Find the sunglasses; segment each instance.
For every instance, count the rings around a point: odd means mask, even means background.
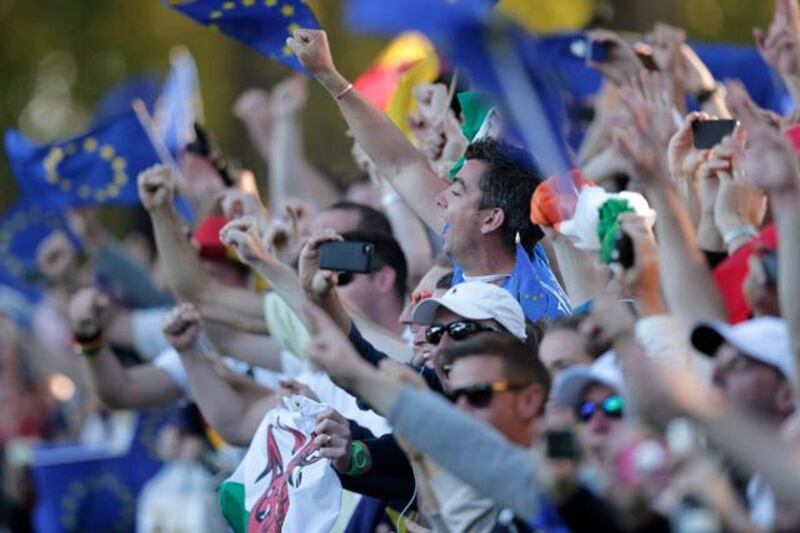
[[[617,395],[613,395],[606,398],[601,402],[585,402],[578,408],[577,416],[581,421],[585,423],[591,420],[595,413],[601,411],[609,417],[617,419],[621,419],[624,412],[624,402],[623,398]]]
[[[452,403],[456,404],[463,395],[469,405],[474,408],[486,408],[491,402],[495,392],[516,391],[524,389],[528,385],[514,385],[504,381],[500,381],[487,384],[480,384],[451,390],[446,393],[446,396]]]
[[[438,324],[434,324],[428,327],[425,333],[426,339],[431,345],[438,345],[446,332],[452,340],[457,341],[464,340],[470,336],[482,332],[492,332],[496,330],[471,320],[461,319],[445,325]]]

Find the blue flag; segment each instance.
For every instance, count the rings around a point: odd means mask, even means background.
[[[200,117],[201,113],[201,106],[200,87],[197,70],[193,57],[186,49],[174,54],[171,59],[171,68],[164,83],[161,93],[155,104],[154,118],[156,133],[169,152],[176,158],[195,137],[194,124]]]
[[[482,18],[490,12],[496,3],[496,0],[391,0],[387,1],[365,0],[349,0],[345,5],[345,19],[349,28],[360,33],[395,34],[410,30],[421,31],[434,39],[438,36],[448,35],[465,23]]]
[[[152,109],[158,95],[160,83],[159,77],[153,74],[145,74],[125,81],[115,86],[103,95],[100,101],[95,107],[92,123],[96,125],[101,125],[119,115],[128,112],[131,108],[132,102],[138,99],[143,101],[148,109]]]
[[[286,45],[285,41],[297,28],[319,28],[319,24],[309,6],[302,0],[165,0],[167,5],[205,26],[216,29],[269,57],[275,59],[296,70],[305,72],[292,52]]]
[[[157,432],[166,424],[175,422],[179,414],[176,409],[161,411],[145,411],[138,414],[135,431],[130,448],[121,453],[104,447],[81,445],[60,445],[35,449],[32,468],[37,494],[37,502],[33,517],[35,530],[53,533],[78,531],[91,532],[115,531],[129,533],[136,531],[137,498],[142,486],[158,472],[162,464],[155,451]]]
[[[31,297],[36,295],[35,282],[40,280],[36,263],[36,251],[40,243],[54,231],[62,231],[69,237],[75,247],[79,250],[79,241],[70,231],[62,213],[54,210],[49,210],[25,201],[18,201],[6,210],[0,219],[0,284],[6,284],[23,291]]]
[[[133,205],[139,202],[136,181],[139,172],[160,161],[147,134],[132,110],[122,114],[82,135],[64,142],[36,147],[16,130],[7,130],[5,138],[6,153],[24,197],[42,207],[55,208],[82,205]]]

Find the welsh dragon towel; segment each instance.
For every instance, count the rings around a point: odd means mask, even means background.
[[[235,532],[294,533],[318,533],[328,532],[336,520],[340,509],[342,488],[339,479],[331,467],[329,460],[321,458],[312,437],[316,417],[326,406],[297,395],[283,399],[284,406],[271,409],[262,421],[243,460],[230,478],[225,481],[220,489],[220,504],[224,517]]]

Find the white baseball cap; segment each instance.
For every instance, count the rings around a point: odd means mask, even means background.
[[[712,322],[702,323],[695,327],[691,336],[692,345],[700,352],[713,357],[723,342],[728,344],[746,356],[750,358],[778,369],[790,383],[795,383],[795,366],[790,343],[788,326],[782,319],[771,317],[759,317],[732,326],[722,322]]]
[[[620,395],[624,395],[624,380],[617,361],[616,354],[610,350],[598,358],[592,365],[584,366],[572,366],[560,373],[553,388],[552,397],[556,404],[574,409],[580,405],[583,394],[586,388],[593,383],[598,383],[613,389]]]
[[[492,319],[496,321],[517,338],[522,340],[526,339],[525,317],[521,306],[507,290],[493,284],[472,281],[459,284],[450,288],[442,297],[425,299],[417,305],[413,313],[413,321],[418,324],[429,325],[433,323],[436,312],[439,308],[443,307],[464,318],[474,320],[485,320]]]

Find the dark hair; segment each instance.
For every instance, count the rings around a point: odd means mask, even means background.
[[[471,337],[444,350],[443,357],[443,365],[451,365],[459,359],[477,356],[488,356],[501,358],[503,365],[503,373],[508,380],[517,380],[525,384],[539,384],[544,391],[546,397],[548,397],[552,379],[538,355],[538,344],[534,342],[522,342],[509,333],[485,333]]]
[[[455,274],[451,271],[439,277],[436,283],[435,288],[440,290],[445,289],[443,290],[448,290],[452,286],[454,275]]]
[[[530,222],[530,205],[532,196],[536,188],[543,180],[540,170],[531,157],[525,150],[492,138],[485,138],[469,144],[465,156],[466,160],[474,159],[483,161],[488,165],[481,176],[479,184],[481,195],[479,208],[499,208],[503,210],[505,218],[501,231],[502,242],[510,250],[515,249],[516,233],[520,234],[521,244],[528,250],[544,236],[542,230]]]
[[[391,225],[387,217],[381,212],[367,205],[347,200],[341,200],[329,206],[326,210],[343,210],[356,211],[359,215],[359,221],[355,231],[375,232],[379,232],[393,237],[394,235]]]
[[[566,315],[558,318],[549,323],[544,332],[546,334],[552,331],[564,330],[574,332],[580,335],[580,326],[589,315],[583,314],[574,314],[572,315]],[[586,352],[591,359],[595,360],[612,348],[611,343],[595,343],[587,342],[585,345]]]
[[[401,299],[405,298],[407,287],[407,282],[408,270],[406,258],[400,246],[392,236],[380,231],[353,231],[342,234],[343,238],[347,241],[361,241],[370,243],[375,246],[375,251],[380,267],[385,266],[391,267],[396,272],[394,288],[397,294]]]

